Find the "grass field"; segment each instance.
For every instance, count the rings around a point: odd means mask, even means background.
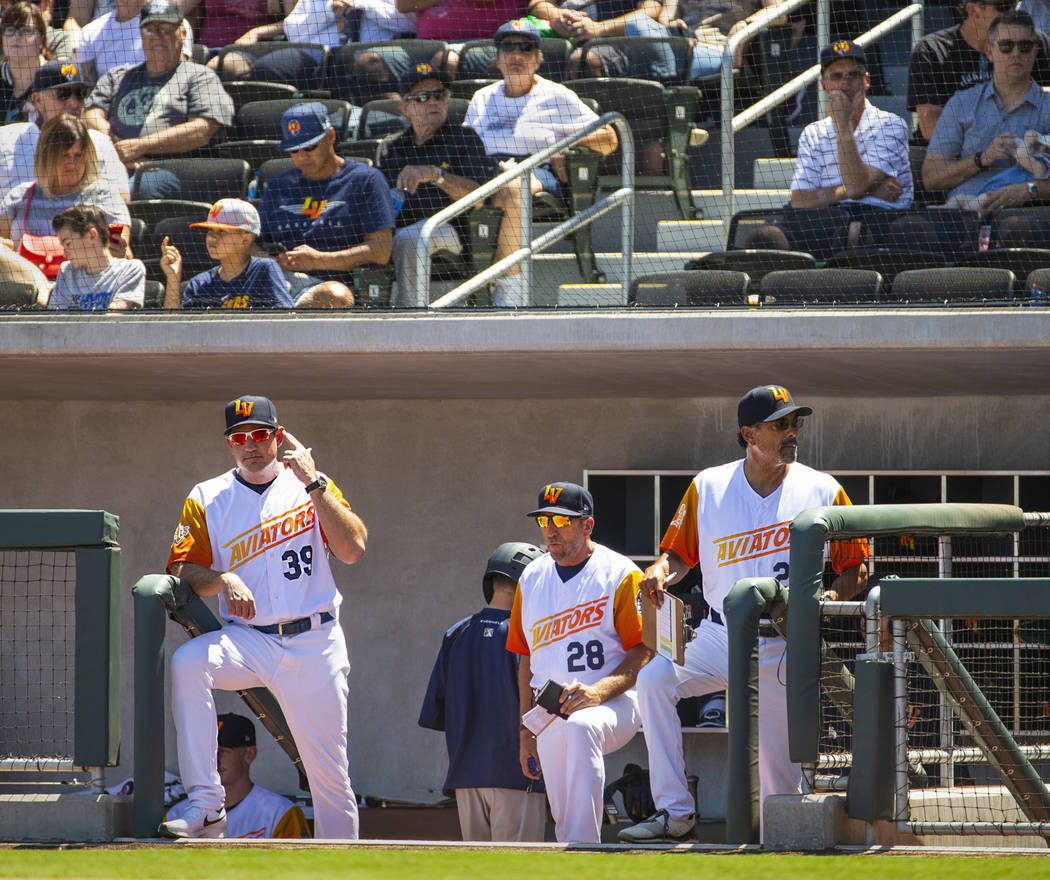
[[[954,880],[995,880],[1024,876],[1028,878],[1050,877],[1050,860],[1021,857],[989,858],[875,854],[838,855],[658,853],[541,853],[460,851],[209,849],[176,846],[144,849],[75,848],[65,849],[0,849],[0,878],[133,878],[137,880],[333,880],[459,880],[463,878],[534,880],[723,880],[843,880],[881,880],[943,878]]]

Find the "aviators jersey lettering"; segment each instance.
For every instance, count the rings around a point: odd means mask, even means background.
[[[344,250],[361,244],[367,234],[394,227],[395,221],[389,188],[383,175],[378,171],[362,163],[348,160],[333,176],[320,180],[308,180],[298,169],[294,169],[271,181],[266,187],[259,208],[262,227],[261,241],[276,243],[288,251],[302,244],[327,252]],[[340,273],[311,270],[310,274],[319,278],[338,277]]]
[[[783,483],[765,499],[752,489],[744,474],[743,460],[702,470],[691,482],[661,542],[661,551],[675,551],[690,567],[701,564],[705,600],[721,614],[724,599],[738,579],[756,577],[774,577],[786,587],[789,583],[789,525],[801,511],[814,507],[851,504],[846,492],[833,477],[796,462],[791,464]],[[857,565],[871,554],[866,539],[831,541],[830,557],[835,572],[839,573]]]
[[[511,614],[507,645],[509,651],[530,657],[533,688],[551,679],[565,685],[575,683],[594,684],[617,667],[627,651],[642,641],[641,620],[636,601],[641,572],[629,559],[597,543],[586,564],[567,581],[562,581],[552,557],[545,555],[529,564],[521,575]]]
[[[256,603],[256,616],[250,624],[263,625],[298,619],[322,611],[335,612],[341,599],[326,559],[327,543],[312,501],[301,481],[288,468],[284,468],[261,495],[238,479],[234,470],[196,485],[186,500],[175,532],[167,570],[176,562],[192,562],[222,572],[235,572],[253,592]],[[245,625],[249,622],[230,617],[224,598],[220,593],[220,617],[233,623]],[[328,491],[349,510],[340,490],[329,480]],[[210,538],[221,535],[221,545]]]

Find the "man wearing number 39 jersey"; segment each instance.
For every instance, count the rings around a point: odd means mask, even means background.
[[[212,689],[237,690],[268,686],[278,701],[301,754],[313,798],[316,838],[357,839],[358,831],[356,799],[348,775],[347,742],[348,659],[344,634],[338,620],[340,597],[329,564],[329,555],[351,564],[364,554],[367,530],[334,483],[316,469],[311,451],[279,424],[273,403],[265,397],[243,396],[225,406],[225,441],[237,467],[192,488],[173,538],[167,571],[185,580],[201,598],[218,595],[223,629],[197,636],[179,648],[172,657],[172,707],[177,734],[179,766],[190,804],[183,817],[163,822],[159,830],[168,837],[224,837],[227,829],[224,794],[216,764],[217,725]],[[287,445],[279,460],[278,447]]]
[[[536,693],[549,681],[563,687],[560,696],[560,714],[538,733],[523,724],[520,732],[520,762],[525,776],[544,780],[558,841],[599,843],[605,776],[604,755],[623,747],[637,732],[640,721],[634,687],[638,672],[652,655],[642,642],[641,619],[636,599],[641,572],[629,559],[591,540],[594,523],[594,501],[587,489],[572,483],[552,483],[540,490],[538,508],[527,515],[536,519],[549,553],[531,562],[520,575],[509,622],[507,650],[522,655],[517,668],[521,715],[533,709]]]
[[[810,407],[796,405],[785,387],[770,385],[754,388],[738,402],[738,442],[746,450],[744,459],[703,470],[693,479],[661,542],[662,555],[647,570],[639,587],[644,601],[662,605],[664,589],[699,564],[710,616],[701,623],[697,637],[686,646],[683,667],[658,656],[638,678],[638,697],[648,751],[651,788],[657,812],[653,817],[619,833],[621,841],[640,842],[688,837],[695,823],[694,803],[686,783],[680,722],[674,706],[680,699],[720,690],[728,686],[728,640],[722,603],[735,583],[742,578],[772,577],[789,586],[789,525],[798,513],[810,508],[851,503],[837,480],[794,461],[804,417],[813,414]],[[801,779],[800,767],[789,760],[783,663],[786,641],[766,622],[759,630],[759,768],[762,799],[771,794],[798,793]],[[830,561],[837,576],[830,591],[842,600],[853,599],[866,585],[867,542],[862,539],[830,543]]]

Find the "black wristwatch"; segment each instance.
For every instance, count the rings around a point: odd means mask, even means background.
[[[319,488],[323,491],[326,490],[329,482],[326,476],[320,473],[316,479],[305,487],[305,490],[308,494]]]
[[[984,165],[981,159],[981,151],[975,153],[973,157],[974,162],[978,170],[985,170],[987,166]]]

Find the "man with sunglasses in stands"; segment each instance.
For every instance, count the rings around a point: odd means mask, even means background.
[[[1033,66],[1040,50],[1033,22],[1027,12],[1005,12],[990,23],[987,53],[993,68],[992,79],[955,94],[950,98],[938,120],[922,166],[922,178],[927,189],[948,191],[949,204],[977,195],[987,181],[1015,164],[1015,153],[1026,131],[1050,132],[1050,96],[1032,79]],[[989,213],[1004,207],[1015,207],[1031,201],[1050,197],[1050,180],[1030,180],[1001,187],[987,194],[983,210]]]
[[[899,116],[876,107],[866,100],[870,82],[864,49],[850,40],[841,40],[820,50],[821,86],[827,95],[828,117],[806,126],[799,139],[797,160],[791,187],[791,206],[795,208],[821,208],[844,202],[866,204],[881,208],[900,209],[910,207],[913,191],[909,160],[907,127]]]
[[[1017,0],[967,0],[961,4],[964,19],[960,24],[927,34],[914,46],[909,63],[907,109],[917,113],[920,139],[925,142],[931,138],[938,119],[949,99],[956,92],[990,80],[992,75],[988,53],[990,25],[997,16],[1017,9]],[[1032,73],[1035,81],[1044,87],[1050,87],[1050,37],[1037,29],[1034,38],[1039,46]]]
[[[637,595],[641,572],[631,560],[592,540],[595,507],[590,492],[575,483],[557,482],[540,489],[537,509],[526,515],[535,518],[549,553],[529,563],[519,577],[508,630],[507,650],[521,655],[517,672],[521,718],[519,754],[522,772],[531,779],[543,778],[559,842],[599,843],[604,800],[605,770],[603,756],[624,747],[637,732],[640,722],[634,687],[638,673],[653,654],[644,644]]]
[[[0,126],[0,199],[12,188],[35,179],[34,162],[36,149],[42,126],[63,112],[78,117],[82,115],[89,85],[78,63],[68,60],[50,60],[40,66],[35,74],[31,91],[34,112],[32,121]],[[130,201],[130,191],[127,171],[109,138],[93,128],[88,131],[100,162],[100,178],[115,183],[125,201]]]
[[[216,762],[217,721],[212,691],[268,686],[280,705],[302,757],[312,793],[316,838],[355,839],[359,836],[356,800],[348,775],[347,732],[348,658],[344,634],[338,618],[341,598],[329,565],[329,555],[351,565],[364,555],[368,531],[335,484],[318,470],[311,452],[279,424],[273,403],[265,397],[244,395],[225,406],[225,441],[236,467],[194,487],[184,504],[170,552],[167,572],[186,581],[201,598],[218,595],[222,629],[195,637],[180,647],[172,657],[172,704],[177,736],[179,768],[191,804],[181,817],[160,824],[162,835],[177,838],[220,838],[227,832],[225,797]]]
[[[393,241],[393,253],[397,282],[396,306],[427,306],[417,296],[416,260],[417,244],[422,226],[431,217],[497,174],[497,164],[486,155],[484,145],[474,130],[448,122],[449,93],[447,76],[428,63],[418,63],[401,79],[400,111],[410,122],[410,128],[388,140],[380,165],[391,188],[403,192],[404,200],[396,219],[397,229]],[[438,228],[432,241],[434,250],[458,255],[462,253],[468,217],[464,216]]]
[[[772,577],[789,586],[789,524],[803,509],[851,503],[838,481],[796,461],[799,434],[812,408],[796,404],[784,386],[766,385],[753,388],[739,400],[737,442],[745,450],[743,459],[702,470],[692,481],[661,541],[661,555],[646,571],[639,588],[644,600],[660,608],[666,590],[699,564],[710,613],[685,649],[684,665],[678,667],[665,657],[656,657],[638,676],[638,696],[649,760],[650,784],[657,811],[652,817],[618,834],[621,841],[638,842],[685,838],[693,832],[696,806],[687,784],[683,754],[681,725],[675,706],[680,699],[722,690],[728,686],[728,638],[722,605],[732,586],[742,578]],[[786,641],[767,621],[759,627],[759,770],[762,801],[770,794],[798,794],[801,777],[800,766],[789,761],[785,688],[782,675]],[[830,559],[837,576],[828,593],[841,600],[853,599],[866,587],[868,544],[864,539],[830,543]]]
[[[336,133],[323,103],[305,102],[287,109],[281,117],[282,140],[278,148],[290,155],[295,167],[267,183],[259,207],[262,227],[258,255],[272,254],[288,280],[297,308],[348,308],[354,305],[350,274],[353,269],[366,264],[386,265],[390,260],[395,217],[389,188],[382,173],[361,162],[350,161],[335,153]]]

